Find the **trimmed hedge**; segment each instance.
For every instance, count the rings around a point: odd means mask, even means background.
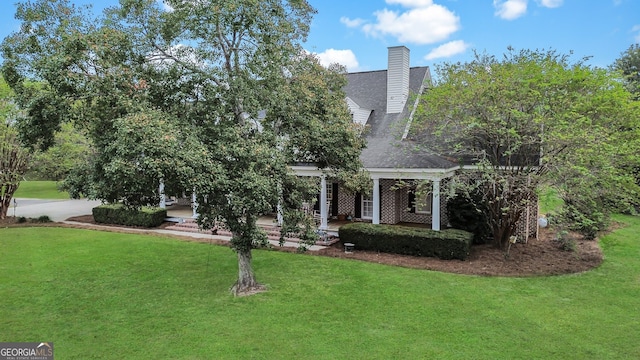
[[[128,209],[123,204],[105,204],[93,208],[92,213],[95,221],[98,223],[114,224],[131,226],[152,227],[156,227],[162,224],[167,215],[166,209],[154,207],[144,207],[139,210]]]
[[[392,225],[377,225],[366,223],[353,223],[340,227],[339,236],[342,243],[353,243],[356,249],[393,253],[416,256],[435,257],[442,259],[458,259],[463,260],[468,257],[473,240],[474,235],[464,230],[452,229],[437,231],[429,229]]]

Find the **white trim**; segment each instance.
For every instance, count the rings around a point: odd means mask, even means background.
[[[160,198],[159,205],[160,208],[164,209],[166,208],[166,204],[165,191],[164,192],[165,187],[163,179],[160,179],[159,186],[159,190],[158,188]]]
[[[414,168],[365,168],[369,173],[371,179],[411,179],[434,180],[439,180],[453,176],[456,170],[460,169],[459,165],[451,168],[445,169],[438,168],[434,169]],[[291,166],[290,168],[297,176],[306,176],[319,177],[324,175],[324,170],[311,166],[298,166]]]
[[[369,220],[373,220],[373,216],[374,210],[373,205],[374,207],[374,201],[371,195],[369,194],[361,194],[361,214],[360,218],[362,219]],[[366,216],[364,215],[365,211],[365,200],[368,204],[370,202],[372,206],[372,216]]]
[[[326,178],[322,175],[321,180],[320,204],[319,205],[321,222],[319,228],[322,230],[326,230],[328,226],[327,211],[327,197]]]
[[[439,231],[441,227],[440,220],[440,180],[433,180],[432,207],[432,230]]]
[[[426,71],[421,85],[418,91],[417,96],[413,105],[413,107],[406,124],[401,140],[405,140],[408,136],[413,119],[418,106],[424,91],[427,78],[431,82],[431,77],[429,67]]]
[[[375,224],[380,224],[380,188],[379,179],[375,178],[373,180],[373,210],[372,223]]]

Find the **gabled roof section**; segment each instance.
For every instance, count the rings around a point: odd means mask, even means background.
[[[348,97],[346,97],[346,101],[351,114],[355,123],[364,127],[368,120],[372,111],[371,109],[367,109],[363,108],[354,101]]]
[[[415,96],[421,92],[425,83],[430,82],[429,67],[414,67],[409,70],[409,86],[410,96],[401,113],[387,114],[387,70],[352,73],[347,74],[348,85],[344,88],[348,99],[361,108],[371,110],[366,123],[365,135],[367,140],[367,147],[361,152],[361,159],[365,168],[428,169],[452,169],[456,164],[434,154],[426,152],[409,139],[402,140],[408,120],[419,99]]]

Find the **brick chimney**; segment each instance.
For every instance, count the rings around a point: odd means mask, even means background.
[[[409,95],[409,80],[410,52],[408,48],[404,46],[388,47],[388,60],[387,83],[387,113],[401,113]]]

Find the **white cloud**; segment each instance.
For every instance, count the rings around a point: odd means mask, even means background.
[[[451,11],[440,5],[432,4],[431,1],[417,0],[387,0],[397,3],[401,3],[405,5],[425,5],[427,6],[416,7],[404,12],[398,12],[386,9],[375,12],[377,22],[373,24],[369,23],[362,25],[362,30],[369,35],[376,37],[386,35],[390,35],[396,38],[402,43],[429,44],[445,40],[453,33],[460,29],[460,19]]]
[[[426,60],[433,60],[433,59],[450,57],[465,52],[469,45],[462,40],[455,40],[457,41],[452,41],[439,46],[427,54],[424,58]]]
[[[493,4],[496,9],[495,15],[503,19],[508,20],[513,20],[518,18],[522,16],[526,13],[527,9],[527,0],[494,0]]]
[[[352,72],[358,70],[359,64],[354,53],[350,49],[342,50],[337,50],[332,48],[328,49],[321,53],[316,53],[316,55],[320,61],[323,66],[327,67],[331,64],[338,63],[347,67],[348,71]]]
[[[359,18],[353,19],[351,19],[347,17],[341,17],[340,20],[340,22],[344,24],[348,27],[353,28],[361,26],[365,21],[365,20]]]
[[[562,6],[564,0],[539,0],[539,5],[545,7],[550,8],[554,8]]]
[[[634,38],[635,42],[640,44],[640,24],[639,24],[632,27],[631,32],[637,33],[636,34]]]
[[[426,7],[433,5],[433,1],[431,0],[386,0],[387,5],[388,4],[396,4],[404,6],[409,8]]]

